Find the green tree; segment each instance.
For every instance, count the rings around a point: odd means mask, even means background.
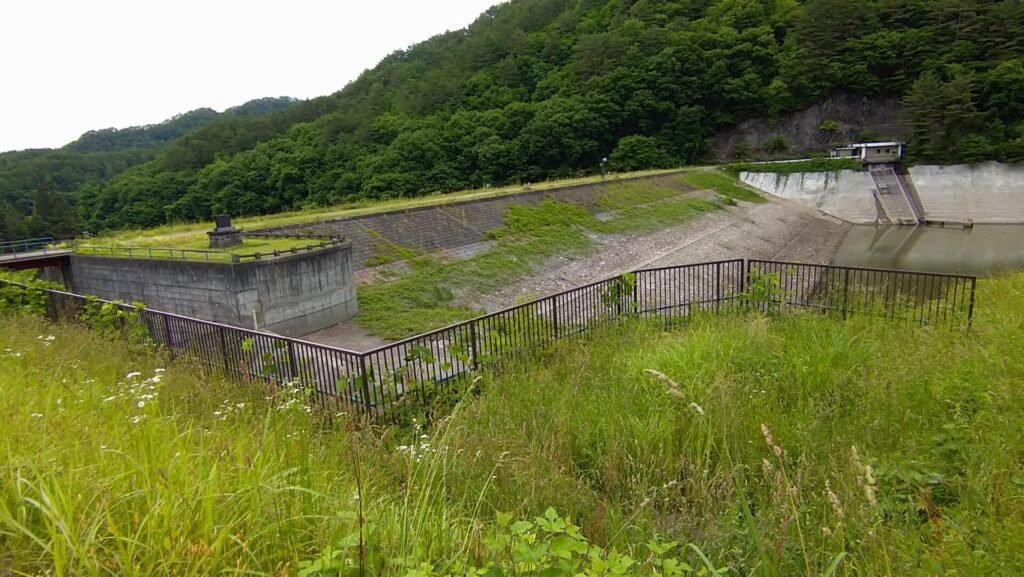
[[[654,168],[664,168],[675,164],[665,150],[661,142],[654,138],[638,135],[631,135],[621,139],[613,152],[609,155],[609,167],[615,171],[631,171]]]
[[[81,233],[84,225],[82,220],[68,201],[59,194],[50,190],[50,183],[48,182],[35,191],[32,214],[25,222],[26,232],[32,236],[48,236],[59,239],[67,239],[76,237]]]
[[[8,203],[0,201],[0,241],[9,240],[15,240],[25,236],[25,232],[23,226],[24,216],[16,209]]]

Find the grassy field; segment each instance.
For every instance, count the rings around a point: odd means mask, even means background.
[[[652,170],[608,175],[605,179],[595,176],[474,190],[382,201],[370,200],[351,202],[335,206],[261,216],[233,219],[233,225],[241,229],[250,230],[330,219],[347,217],[370,213],[412,208],[456,201],[486,198],[529,191],[546,190],[567,186],[628,178],[672,172],[679,169],[666,170]],[[120,231],[98,236],[93,244],[112,244],[138,246],[166,246],[180,248],[188,248],[206,242],[206,232],[214,228],[212,221],[166,225],[149,229]]]
[[[148,239],[130,243],[117,243],[103,244],[103,239],[78,243],[75,248],[77,253],[110,256],[142,258],[179,258],[195,260],[212,260],[231,261],[231,254],[248,255],[259,253],[266,255],[276,250],[286,251],[296,247],[304,247],[311,244],[316,245],[320,240],[292,238],[259,238],[243,237],[242,244],[222,249],[210,249],[208,239],[204,233],[201,238],[184,237],[172,243],[163,243],[156,239]]]
[[[398,339],[417,334],[476,316],[482,312],[459,304],[458,292],[477,293],[492,291],[526,275],[535,267],[554,255],[581,255],[593,248],[594,243],[587,234],[653,230],[685,222],[735,199],[762,199],[723,176],[709,173],[715,187],[723,196],[723,201],[715,202],[699,198],[684,198],[679,188],[647,182],[612,183],[598,200],[604,209],[615,214],[611,220],[600,220],[583,208],[571,204],[547,201],[537,206],[511,206],[506,216],[506,227],[490,233],[496,244],[484,253],[463,260],[448,262],[426,255],[418,255],[400,247],[391,247],[393,258],[408,261],[411,270],[395,279],[383,279],[375,284],[360,287],[358,296],[360,309],[356,322],[374,334],[387,339]],[[688,185],[695,174],[676,177]],[[702,178],[700,188],[713,188]]]
[[[281,575],[355,575],[361,535],[367,575],[805,575],[1018,575],[1024,564],[1024,355],[1024,273],[983,281],[972,334],[861,319],[842,322],[813,315],[699,317],[669,331],[657,325],[630,324],[585,342],[565,343],[502,375],[484,375],[452,415],[426,428],[356,428],[345,413],[327,416],[306,408],[301,391],[224,384],[217,377],[76,328],[53,326],[31,315],[0,315],[0,573],[70,575],[207,575],[217,573]]]

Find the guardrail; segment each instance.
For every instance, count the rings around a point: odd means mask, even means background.
[[[173,356],[189,356],[206,367],[243,382],[261,381],[299,386],[328,407],[392,421],[448,404],[463,391],[469,376],[484,366],[494,366],[559,340],[581,337],[599,327],[631,318],[679,319],[699,311],[751,309],[772,313],[788,308],[805,308],[843,316],[867,314],[924,324],[945,323],[971,326],[977,278],[969,276],[738,259],[640,270],[565,291],[393,343],[363,353],[127,305],[54,290],[33,288],[3,280],[0,285],[20,287],[21,299],[43,294],[48,315],[54,321],[90,322],[90,308],[106,302],[116,310],[117,331],[136,343],[160,346]]]
[[[294,246],[288,249],[244,254],[224,250],[188,249],[168,247],[147,247],[111,245],[107,246],[84,245],[74,246],[74,253],[82,255],[133,258],[165,259],[213,262],[236,263],[252,260],[256,261],[316,250],[341,244],[346,240],[342,237],[332,237],[327,240],[322,240],[326,237],[318,237],[321,241],[300,246]]]
[[[43,238],[26,239],[0,242],[0,255],[41,250],[45,249],[56,241],[51,237],[41,237]]]
[[[238,255],[228,251],[197,249],[186,249],[167,247],[146,247],[110,245],[106,246],[90,245],[74,246],[74,252],[81,255],[94,256],[104,256],[128,258],[138,258],[204,261],[211,262],[238,262]]]

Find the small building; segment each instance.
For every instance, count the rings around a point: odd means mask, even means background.
[[[858,159],[864,163],[888,163],[899,162],[903,155],[903,142],[870,142],[868,143],[857,143],[835,148],[830,153],[831,158],[851,158]]]

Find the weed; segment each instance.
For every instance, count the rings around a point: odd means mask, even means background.
[[[362,287],[359,293],[360,311],[357,322],[374,334],[389,339],[402,338],[474,317],[483,312],[457,303],[457,294],[476,294],[494,290],[529,273],[553,255],[583,255],[594,247],[592,233],[612,234],[636,230],[653,230],[690,220],[705,212],[714,210],[720,206],[705,199],[680,197],[680,190],[668,185],[658,186],[623,183],[610,186],[600,201],[606,207],[617,207],[616,219],[603,222],[580,206],[547,200],[536,206],[511,205],[506,213],[504,226],[488,232],[487,237],[497,242],[491,249],[467,259],[455,262],[445,262],[427,255],[391,251],[396,257],[407,258],[412,270],[400,278]],[[653,201],[648,204],[636,204],[637,201]]]
[[[700,171],[686,174],[679,177],[686,183],[691,186],[702,189],[710,189],[730,199],[755,203],[762,203],[766,200],[752,189],[747,187],[731,176],[715,171]]]
[[[856,159],[844,158],[820,158],[808,160],[787,162],[749,163],[735,163],[726,166],[724,170],[734,176],[742,172],[767,172],[781,174],[788,174],[818,172],[831,172],[841,170],[865,171],[867,166]]]

